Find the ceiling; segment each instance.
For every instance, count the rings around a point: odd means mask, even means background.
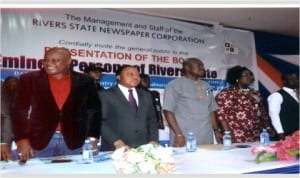
[[[183,20],[196,22],[203,23],[213,24],[218,23],[226,27],[238,28],[242,29],[255,30],[272,33],[296,37],[299,37],[299,8],[122,8],[121,11],[126,11],[139,13],[144,14]]]

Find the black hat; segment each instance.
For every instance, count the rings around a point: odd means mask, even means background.
[[[104,71],[101,67],[94,64],[91,64],[84,69],[84,73],[87,73],[91,71],[96,71],[103,72]]]

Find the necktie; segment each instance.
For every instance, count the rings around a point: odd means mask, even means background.
[[[134,97],[133,96],[133,92],[132,94],[133,91],[134,90],[130,89],[128,90],[129,94],[128,100],[131,107],[136,114],[138,108],[137,106],[137,103]]]

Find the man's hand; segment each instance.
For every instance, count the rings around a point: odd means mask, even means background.
[[[186,141],[184,135],[178,134],[176,135],[175,136],[174,145],[172,146],[177,147],[184,147],[186,143]]]
[[[11,145],[6,143],[1,143],[0,147],[1,151],[1,160],[9,161],[10,160],[14,160],[12,156]]]
[[[98,148],[98,144],[99,140],[94,137],[87,137],[87,138],[90,142],[90,143],[92,146],[93,150],[93,154],[94,156],[98,155],[99,151]]]
[[[223,135],[221,132],[217,131],[215,131],[215,137],[218,144],[222,143]]]
[[[34,157],[34,153],[32,147],[30,145],[24,144],[20,144],[22,145],[18,145],[17,149],[19,160],[19,161],[21,164],[25,164],[29,158],[30,159],[32,157]]]
[[[113,143],[113,144],[117,150],[118,149],[124,147],[125,147],[125,151],[130,149],[130,147],[124,143],[121,139],[118,140]]]
[[[156,141],[150,141],[149,144],[158,145],[160,144]]]
[[[89,139],[93,149],[93,154],[94,156],[98,155],[99,151],[98,148],[98,144],[99,140],[94,137],[88,137],[88,139]]]

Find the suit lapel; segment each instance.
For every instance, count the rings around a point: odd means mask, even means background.
[[[117,98],[118,98],[122,101],[120,102],[128,103],[128,101],[118,86],[117,85],[114,89],[117,96]],[[128,105],[129,107],[129,104]]]
[[[124,109],[126,112],[131,111],[129,112],[133,114],[135,113],[131,110],[133,109],[131,108],[127,99],[118,86],[117,85],[114,89],[116,94],[117,101],[119,101],[122,108],[124,108]],[[138,111],[139,113],[139,108]]]

